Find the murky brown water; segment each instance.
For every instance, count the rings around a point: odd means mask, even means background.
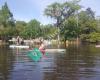
[[[43,55],[42,59],[37,62],[32,61],[26,54],[27,50],[23,49],[10,49],[10,48],[6,46],[6,47],[1,46],[0,49],[0,80],[100,80],[100,48],[96,48],[92,45],[81,45],[78,47],[77,47],[74,45],[66,48],[66,53],[48,53],[48,54],[45,58]]]

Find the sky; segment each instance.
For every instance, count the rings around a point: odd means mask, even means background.
[[[45,24],[54,23],[54,20],[44,15],[44,11],[47,6],[48,5],[52,4],[54,2],[58,2],[62,3],[66,1],[71,1],[69,0],[0,0],[0,9],[2,5],[4,5],[5,2],[7,2],[9,8],[11,12],[12,12],[15,19],[15,20],[24,21],[28,22],[29,21],[33,19],[35,19],[41,22],[41,24]],[[100,0],[81,0],[81,2],[79,4],[83,6],[84,10],[85,9],[89,7],[95,12],[96,16],[100,16]]]

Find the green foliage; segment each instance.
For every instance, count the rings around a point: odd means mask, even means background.
[[[18,35],[23,36],[23,32],[25,29],[27,25],[27,23],[23,21],[16,21],[16,29],[15,27],[16,30],[15,35]]]
[[[79,21],[81,32],[81,34],[90,34],[91,32],[95,32],[97,28],[97,23],[94,16],[93,11],[89,8],[85,11],[81,11],[79,14]],[[89,9],[89,10],[88,11],[88,9]]]
[[[87,15],[89,18],[90,19],[94,19],[95,17],[95,13],[90,9],[92,8],[87,8],[86,11]]]
[[[67,1],[61,4],[62,3],[54,3],[48,6],[47,7],[44,12],[45,14],[46,15],[51,17],[55,19],[56,19],[57,23],[56,21],[57,27],[60,27],[60,23],[61,24],[72,15],[78,10],[80,9],[80,5],[78,4],[79,0],[74,0],[72,1]]]
[[[3,27],[14,26],[14,22],[13,15],[10,11],[6,2],[2,7],[0,11],[0,22]]]
[[[61,8],[61,4],[56,2],[50,5],[47,5],[49,6],[45,9],[44,14],[51,17],[52,18],[58,19],[57,18],[59,15],[60,17]]]
[[[77,27],[77,23],[73,15],[72,17],[68,18],[69,19],[65,21],[62,26],[63,28],[61,30],[61,35],[64,35],[65,39],[69,40],[77,37],[77,36],[79,32],[79,28]]]
[[[44,39],[45,38],[52,38],[50,37],[54,38],[56,36],[57,28],[51,25],[45,25],[41,27],[42,29]]]
[[[41,33],[40,28],[40,22],[38,22],[38,21],[34,19],[35,20],[31,20],[23,30],[20,34],[24,37],[30,38],[34,38],[39,37]]]
[[[84,41],[88,40],[89,39],[89,35],[87,34],[81,34],[80,37],[81,40]]]
[[[76,11],[77,11],[82,7],[78,4],[79,0],[73,0],[71,1],[67,1],[63,3],[54,3],[48,6],[47,5],[47,9],[46,7],[44,14],[45,12],[45,15],[50,16],[52,18],[56,19],[57,23],[56,21],[56,26],[59,27],[59,28],[61,32],[60,32],[62,36],[65,36],[62,38],[66,39],[75,38],[77,36],[78,32],[79,31],[75,29],[77,29],[76,26],[76,21],[73,17],[71,20],[70,16],[75,15]],[[72,20],[73,19],[75,20]]]
[[[58,3],[56,2],[52,4],[47,6],[47,9],[46,7],[44,13],[47,17],[48,16],[56,20],[55,25],[55,26],[48,24],[50,25],[40,25],[40,22],[34,19],[30,21],[27,23],[23,21],[16,21],[16,24],[13,16],[13,15],[9,9],[7,3],[6,3],[1,7],[0,12],[0,38],[3,39],[6,37],[11,36],[17,36],[19,35],[23,37],[24,38],[35,38],[39,37],[50,38],[54,38],[56,36],[57,39],[58,27],[60,30],[60,37],[65,40],[71,40],[77,38],[75,37],[80,37],[83,41],[96,42],[100,41],[100,19],[98,20],[96,20],[94,10],[93,12],[91,8],[87,8],[85,11],[81,11],[81,7],[78,3],[81,1],[79,0],[70,0],[72,1],[67,1],[63,3]],[[80,11],[78,11],[79,9]]]
[[[93,33],[88,34],[84,34],[80,35],[80,37],[83,41],[94,42],[99,42],[100,40],[100,33],[93,32]]]
[[[5,3],[2,7],[0,11],[0,38],[4,40],[6,38],[9,36],[12,36],[14,34],[14,30],[13,27],[15,27],[15,21],[13,17],[13,15],[10,11],[6,2]]]
[[[98,30],[96,31],[100,33],[100,17],[98,17],[97,21],[96,19],[97,26],[96,30]]]
[[[89,34],[89,42],[99,42],[100,40],[100,33],[92,32],[94,33]]]
[[[81,32],[80,35],[81,40],[91,42],[96,42],[100,40],[99,37],[100,33],[96,33],[98,32],[97,20],[95,19],[95,15],[93,11],[92,12],[91,8],[87,8],[85,11],[81,11],[79,14],[79,23]]]

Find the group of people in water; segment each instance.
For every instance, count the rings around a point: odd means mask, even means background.
[[[39,43],[39,47],[38,47],[40,51],[41,51],[44,56],[45,52],[45,45],[43,39],[40,39]],[[24,45],[24,39],[19,36],[17,36],[16,40],[16,44],[19,45]]]

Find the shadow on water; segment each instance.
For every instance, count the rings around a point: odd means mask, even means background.
[[[7,47],[0,47],[0,80],[99,80],[100,78],[100,50],[99,48],[95,48],[94,45],[80,45],[78,46],[74,45],[70,45],[66,48],[66,52],[64,53],[47,53],[49,54],[45,57],[43,57],[37,62],[35,62],[29,58],[26,54],[27,50],[23,49],[10,49],[10,48],[6,46]],[[56,48],[56,46],[47,46],[50,48]]]

